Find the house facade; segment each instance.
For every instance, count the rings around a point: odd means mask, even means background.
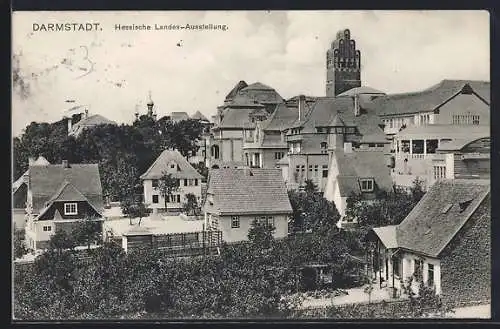
[[[171,174],[173,178],[177,180],[178,188],[173,194],[167,197],[167,210],[177,212],[182,210],[183,205],[186,201],[186,194],[195,194],[199,205],[201,202],[201,183],[202,177],[182,155],[176,150],[164,150],[160,155],[141,177],[143,183],[144,193],[144,201],[151,210],[152,208],[154,212],[161,211],[165,211],[165,199],[159,188],[160,184],[160,180],[164,173]]]
[[[103,203],[101,182],[97,164],[71,164],[64,160],[62,164],[34,165],[29,167],[26,209],[27,216],[25,240],[28,248],[35,250],[47,248],[50,239],[57,231],[63,230],[70,234],[78,223],[83,220],[90,220],[95,221],[97,230],[102,230],[103,212]]]
[[[418,290],[417,282],[421,282],[425,285],[431,287],[447,302],[483,302],[491,300],[491,201],[489,180],[468,179],[464,180],[444,180],[435,183],[405,219],[398,225],[374,228],[372,237],[375,242],[372,255],[374,274],[381,286],[391,287],[401,294],[403,285],[408,284],[410,278],[413,278],[413,289]]]
[[[275,227],[274,238],[285,238],[288,234],[288,220],[292,210],[286,188],[279,169],[247,168],[241,169],[214,169],[210,171],[208,183],[207,196],[204,204],[205,226],[208,230],[222,230],[222,240],[229,243],[248,240],[248,232],[254,220]]]
[[[283,165],[283,161],[277,164],[282,169],[288,188],[297,189],[304,185],[306,180],[312,180],[319,188],[320,192],[324,192],[328,180],[330,160],[330,152],[337,150],[343,150],[347,144],[351,152],[387,152],[389,144],[383,132],[381,122],[376,114],[363,108],[355,97],[339,97],[335,98],[318,98],[309,108],[303,97],[299,99],[298,119],[285,130],[285,137],[288,146],[287,163]],[[387,163],[381,158],[382,163]]]
[[[255,139],[254,134],[257,122],[266,120],[276,107],[276,105],[284,102],[281,96],[272,88],[263,84],[258,82],[248,85],[244,81],[240,81],[226,97],[223,105],[218,108],[218,112],[214,119],[214,126],[207,141],[207,148],[209,151],[207,158],[207,168],[222,168],[225,163],[236,163],[240,165],[244,164],[244,160],[243,144],[249,142],[254,142]]]
[[[379,193],[384,192],[391,192],[393,187],[390,170],[386,163],[384,153],[380,151],[354,152],[349,143],[346,143],[344,149],[337,149],[330,152],[329,172],[324,193],[324,197],[328,200],[334,203],[341,216],[338,226],[349,224],[349,221],[355,221],[355,219],[346,218],[347,199],[353,194],[359,195],[362,199],[367,201],[376,199]]]

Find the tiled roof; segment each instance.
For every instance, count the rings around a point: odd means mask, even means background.
[[[412,125],[398,132],[395,136],[400,139],[405,138],[425,138],[434,138],[438,137],[447,138],[454,138],[460,139],[467,138],[478,138],[490,136],[490,125],[452,125],[430,124],[431,125],[416,126]]]
[[[390,169],[387,167],[384,153],[379,151],[351,152],[347,153],[343,151],[334,151],[332,161],[336,161],[339,174],[338,173],[337,179],[339,183],[340,191],[342,196],[348,196],[352,192],[359,193],[359,179],[366,178],[373,178],[376,185],[379,189],[390,191],[392,188],[392,180],[390,174]]]
[[[356,95],[364,94],[385,95],[385,93],[383,92],[367,86],[360,86],[362,87],[358,87],[352,88],[336,96],[337,97],[352,97]]]
[[[256,108],[264,108],[264,105],[260,104],[259,102],[246,95],[244,95],[238,94],[229,102],[224,106],[227,108],[238,108],[242,107],[255,109]]]
[[[255,127],[255,123],[251,123],[250,115],[254,109],[244,108],[235,108],[233,109],[228,109],[224,111],[223,117],[221,122],[215,127],[220,128],[239,128],[241,129],[246,128],[251,128]]]
[[[373,228],[373,230],[377,236],[378,236],[386,248],[389,249],[397,248],[398,246],[397,242],[396,231],[397,225],[390,225],[383,227],[379,227]]]
[[[364,137],[363,142],[378,142],[386,140],[384,132],[380,126],[382,123],[378,115],[373,110],[361,109],[360,114],[356,117],[354,110],[354,102],[352,98],[347,97],[333,98],[325,97],[317,100],[303,121],[299,123],[294,123],[293,126],[299,126],[303,127],[302,132],[308,133],[312,133],[316,132],[315,127],[322,126],[326,123],[332,122],[335,120],[341,120],[346,126],[357,127],[358,132]],[[369,135],[374,140],[366,140]]]
[[[243,88],[242,90],[274,90],[274,89],[266,85],[259,82],[255,82]]]
[[[182,179],[200,179],[203,177],[192,166],[187,159],[182,156],[177,150],[164,150],[147,170],[144,174],[139,177],[142,179],[158,179],[162,177],[164,170],[172,174],[172,177]],[[173,170],[169,167],[172,162],[178,166]]]
[[[286,187],[282,177],[281,170],[277,169],[214,169],[210,171],[207,193],[213,195],[213,206],[206,202],[205,209],[208,212],[223,214],[268,214],[291,213],[292,209],[289,201]]]
[[[263,121],[262,126],[264,130],[282,130],[289,127],[298,117],[298,112],[297,108],[292,108],[288,107],[283,103],[279,103],[271,115],[267,120]]]
[[[468,179],[469,180],[449,180],[439,181],[432,185],[428,191],[405,219],[397,226],[397,241],[398,247],[413,251],[434,257],[437,257],[450,241],[458,232],[473,214],[477,208],[490,192],[490,181],[486,180]],[[471,202],[462,211],[460,203]]]
[[[370,106],[374,110],[381,115],[416,113],[426,111],[431,111],[438,107],[461,91],[466,84],[469,84],[476,93],[489,104],[490,102],[490,82],[484,81],[460,80],[444,80],[439,83],[429,88],[419,92],[408,93],[387,95],[374,99]]]
[[[242,80],[241,79],[235,86],[227,95],[225,99],[227,101],[228,101],[234,98],[240,90],[248,86],[246,82]]]
[[[72,126],[70,133],[72,135],[79,135],[82,131],[83,129],[93,127],[99,125],[105,124],[109,124],[116,125],[116,122],[113,121],[108,119],[101,115],[97,114],[82,119]]]
[[[283,98],[278,94],[276,90],[270,87],[258,82],[251,84],[244,88],[239,91],[237,95],[243,95],[247,97],[252,100],[262,104],[276,104],[284,102]]]
[[[187,120],[189,119],[189,115],[185,112],[171,112],[170,115],[171,120],[174,121],[180,121]]]
[[[487,138],[489,138],[489,133],[488,136],[479,137],[470,137],[454,139],[450,141],[442,141],[439,148],[438,147],[437,151],[458,151],[462,149],[469,144],[480,139]]]
[[[43,215],[50,207],[53,203],[57,201],[66,202],[70,201],[72,202],[83,201],[87,201],[94,209],[97,213],[102,214],[104,209],[98,205],[94,205],[91,200],[86,197],[72,184],[69,181],[65,180],[47,203],[44,209],[40,212],[39,217]],[[60,213],[56,210],[55,216],[61,217]],[[56,219],[61,219],[57,217]]]
[[[191,117],[191,119],[203,121],[209,121],[200,111],[196,111]]]
[[[53,196],[61,189],[61,185],[66,181],[70,183],[74,187],[99,211],[103,209],[102,190],[98,166],[97,164],[70,164],[70,168],[65,168],[59,164],[58,165],[34,166],[29,166],[29,178],[33,201],[33,209],[34,213],[38,213]]]

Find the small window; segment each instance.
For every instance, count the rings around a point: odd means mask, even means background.
[[[377,147],[384,147],[384,144],[376,144]]]
[[[322,176],[323,178],[327,178],[328,176],[328,170],[323,170],[322,172]]]
[[[180,195],[177,195],[177,203],[178,203],[182,202],[180,200]]]
[[[50,226],[43,226],[43,231],[50,232],[52,227]]]
[[[198,179],[196,179],[194,180],[195,186],[198,186]]]
[[[271,227],[274,227],[274,217],[270,216],[268,218],[267,216],[266,224]]]
[[[240,217],[238,216],[232,216],[231,219],[231,228],[240,228]]]
[[[376,144],[374,143],[369,143],[368,146],[371,147],[375,147]]]
[[[428,264],[428,269],[427,284],[430,288],[431,287],[434,285],[434,265],[432,264]]]
[[[152,186],[153,188],[157,188],[158,186],[158,182],[159,184],[158,179],[153,179],[152,182]]]
[[[176,168],[175,164],[171,164],[170,167],[171,169],[175,169]]]
[[[67,215],[76,215],[78,214],[77,207],[77,203],[65,203],[64,206],[64,214]]]
[[[362,180],[361,181],[361,191],[364,192],[372,192],[374,189],[373,179],[364,179]]]
[[[152,203],[155,204],[159,203],[159,196],[157,195],[152,195]]]

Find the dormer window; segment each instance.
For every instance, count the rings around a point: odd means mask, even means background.
[[[67,215],[76,215],[78,214],[77,203],[65,203],[64,206],[64,214]]]
[[[318,133],[323,133],[324,132],[322,127],[318,127],[317,130]]]
[[[374,188],[374,183],[373,179],[362,179],[360,180],[361,190],[363,192],[373,192]]]
[[[460,202],[459,201],[460,212],[461,212],[465,211],[470,204],[471,204],[472,200],[468,200]]]

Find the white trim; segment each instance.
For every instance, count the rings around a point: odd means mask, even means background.
[[[71,202],[69,203],[64,203],[64,215],[77,215],[78,213],[78,204],[75,202]],[[73,206],[74,204],[75,210],[73,211],[68,211],[67,208],[69,206]]]

